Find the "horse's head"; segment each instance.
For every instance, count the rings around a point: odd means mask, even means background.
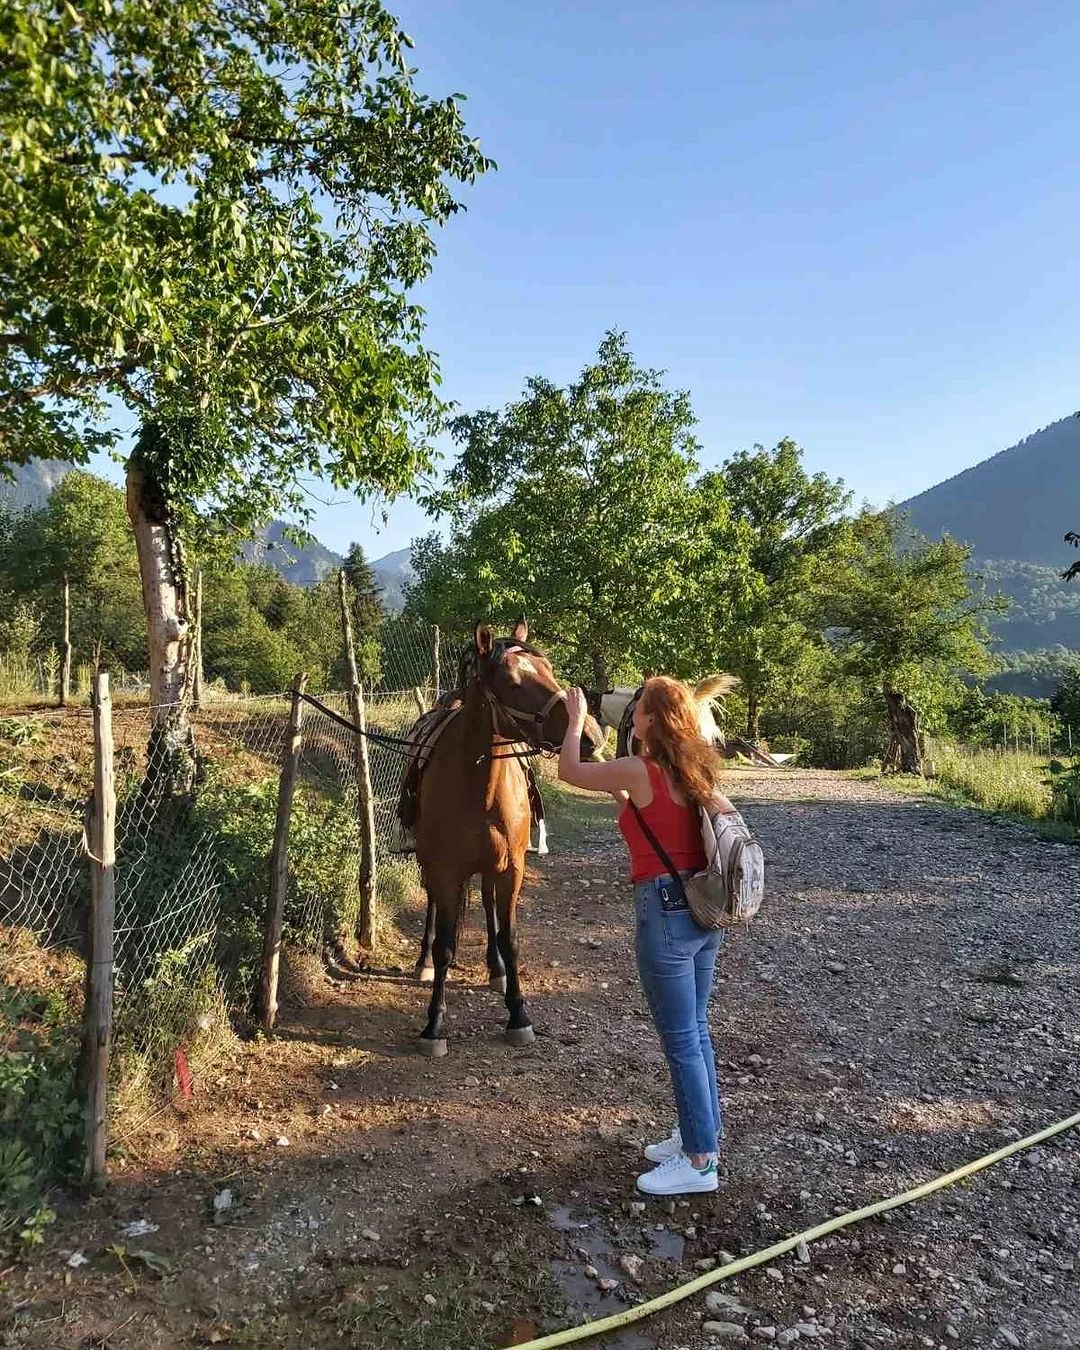
[[[527,742],[533,749],[556,750],[560,747],[568,725],[565,693],[555,676],[547,655],[527,643],[528,627],[523,617],[515,625],[509,637],[496,639],[488,625],[477,624],[470,663],[493,708],[497,733],[509,739]],[[582,757],[591,758],[603,747],[603,736],[593,717],[587,715],[581,738]]]

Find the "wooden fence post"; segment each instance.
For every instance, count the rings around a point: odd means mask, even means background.
[[[272,1030],[276,1019],[281,940],[288,879],[288,838],[292,803],[300,757],[303,702],[302,697],[306,683],[306,673],[295,676],[292,688],[291,714],[284,741],[275,831],[271,859],[270,887],[264,930],[264,941],[258,1005],[260,1019],[265,1030]]]
[[[194,665],[192,691],[194,707],[202,704],[203,690],[203,642],[202,619],[203,591],[203,572],[200,567],[196,576],[195,610],[194,617],[195,631],[192,655]]]
[[[413,698],[420,716],[423,716],[428,709],[425,703],[422,690],[418,685],[412,689]]]
[[[370,764],[366,730],[366,710],[362,687],[357,670],[352,626],[344,570],[339,572],[339,595],[344,643],[350,684],[348,697],[350,717],[356,729],[354,736],[354,772],[357,795],[357,807],[361,838],[361,852],[359,868],[359,905],[356,926],[356,938],[362,948],[370,949],[373,944],[373,915],[376,884],[375,835],[374,810],[370,774]]]
[[[91,880],[91,905],[87,961],[80,1077],[86,1100],[86,1154],[83,1174],[86,1185],[99,1190],[106,1181],[106,1152],[108,1117],[108,1078],[111,1043],[114,980],[115,840],[116,809],[111,704],[108,673],[97,673],[92,688],[94,751],[94,784],[88,828]]]
[[[433,661],[432,665],[433,677],[433,704],[438,702],[440,694],[441,671],[440,666],[440,631],[438,625],[433,625]]]
[[[70,638],[70,589],[68,576],[66,572],[63,577],[62,590],[62,646],[59,688],[59,706],[65,707],[70,697],[70,685],[72,662],[72,646]]]

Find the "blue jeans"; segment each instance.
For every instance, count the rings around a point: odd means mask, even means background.
[[[724,935],[722,930],[708,931],[698,927],[688,908],[676,907],[670,893],[665,903],[661,888],[671,887],[668,877],[635,884],[635,952],[639,975],[670,1069],[684,1152],[700,1154],[715,1152],[724,1133],[723,1114],[717,1090],[715,1056],[708,1028],[708,1009],[718,952]]]

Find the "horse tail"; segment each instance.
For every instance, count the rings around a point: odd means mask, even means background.
[[[704,678],[695,685],[693,689],[694,698],[699,702],[707,702],[731,694],[740,684],[738,677],[723,673],[719,673]]]

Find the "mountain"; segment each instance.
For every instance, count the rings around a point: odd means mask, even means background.
[[[1080,583],[1065,583],[1061,575],[1073,556],[1062,538],[1068,529],[1080,529],[1080,412],[1035,432],[1026,439],[899,505],[918,531],[932,539],[947,533],[972,547],[971,567],[989,593],[1005,593],[1012,603],[1007,614],[990,622],[1007,669],[990,682],[996,687],[1035,696],[1052,695],[1072,653],[1080,663]]]
[[[287,525],[276,519],[258,533],[256,538],[243,546],[242,555],[246,561],[269,564],[291,583],[302,586],[313,586],[328,573],[340,567],[344,559],[314,539],[300,546],[286,537]]]
[[[45,505],[52,490],[75,465],[63,461],[33,460],[27,464],[12,467],[13,478],[0,476],[0,502],[16,511],[37,510]]]
[[[918,531],[934,539],[947,532],[970,546],[976,559],[1006,559],[1037,564],[1061,572],[1071,559],[1062,538],[1069,529],[1080,529],[1080,413],[1075,413],[1036,432],[1024,440],[901,504]]]
[[[382,591],[382,601],[385,608],[392,612],[399,612],[404,606],[404,585],[412,579],[411,558],[411,548],[405,548],[388,554],[378,559],[370,560],[369,564],[376,580]]]

